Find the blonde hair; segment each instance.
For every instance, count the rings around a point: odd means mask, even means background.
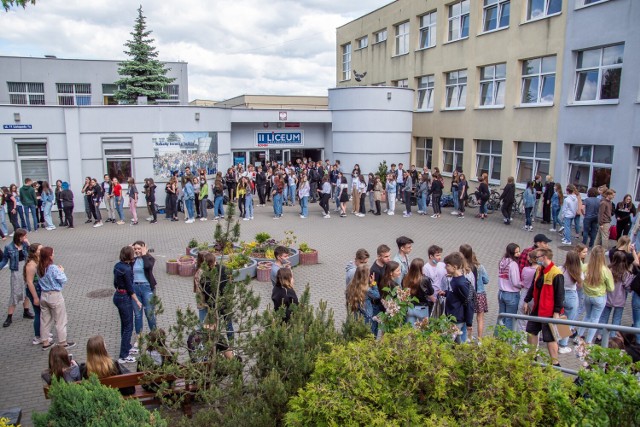
[[[629,246],[631,242],[629,236],[625,235],[622,235],[616,244],[616,248],[617,250],[621,250],[627,252],[629,252]]]
[[[111,376],[116,374],[117,372],[115,364],[107,352],[104,340],[102,336],[92,336],[87,343],[87,351],[86,368],[87,374],[95,373],[100,378]]]
[[[357,312],[364,302],[369,285],[369,267],[365,265],[358,266],[354,275],[346,290],[346,299],[348,311]]]
[[[593,248],[589,261],[587,268],[586,276],[584,282],[585,286],[592,287],[599,285],[602,281],[603,277],[603,271],[606,267],[604,252],[604,248],[599,245]]]

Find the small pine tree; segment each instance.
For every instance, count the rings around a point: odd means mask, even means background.
[[[378,170],[375,174],[380,178],[383,188],[384,189],[386,185],[386,181],[388,170],[386,162],[386,160],[383,160],[379,165]]]
[[[134,30],[130,33],[133,38],[124,44],[129,49],[124,51],[131,59],[121,63],[118,72],[122,78],[114,83],[120,88],[114,93],[114,98],[123,103],[134,104],[139,96],[146,96],[148,100],[152,102],[158,99],[166,99],[169,95],[162,89],[176,79],[165,77],[169,70],[157,59],[158,53],[153,45],[154,39],[149,37],[152,31],[147,30],[146,20],[141,5],[138,9],[138,16],[135,21]]]

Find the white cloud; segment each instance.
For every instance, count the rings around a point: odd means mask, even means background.
[[[161,60],[170,61],[182,60],[189,63],[189,93],[191,99],[223,99],[243,94],[271,94],[326,95],[326,89],[335,85],[335,28],[347,22],[390,2],[390,0],[365,0],[358,2],[330,0],[210,0],[184,0],[180,2],[169,2],[165,0],[147,0],[141,4]],[[125,59],[123,44],[130,38],[138,3],[125,0],[42,0],[24,10],[14,9],[8,13],[0,12],[0,55],[29,56],[55,55],[62,58],[107,59]]]

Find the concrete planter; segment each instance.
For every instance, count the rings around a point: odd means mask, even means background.
[[[288,248],[289,250],[290,255],[288,259],[292,268],[300,264],[300,252],[296,249],[292,248]],[[259,262],[264,261],[272,262],[276,261],[274,259],[264,258],[253,258],[255,259]]]
[[[187,256],[178,260],[178,275],[185,277],[194,276],[196,271],[196,260],[190,256],[186,260]]]
[[[172,275],[177,275],[179,271],[179,263],[176,261],[167,261],[166,264],[166,270],[167,274]]]

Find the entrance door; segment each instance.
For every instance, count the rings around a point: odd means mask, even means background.
[[[250,164],[256,166],[254,167],[262,166],[264,167],[266,163],[266,151],[250,151],[249,154],[249,162]]]
[[[282,150],[283,156],[283,164],[286,165],[291,161],[291,150],[287,149],[286,150]]]

